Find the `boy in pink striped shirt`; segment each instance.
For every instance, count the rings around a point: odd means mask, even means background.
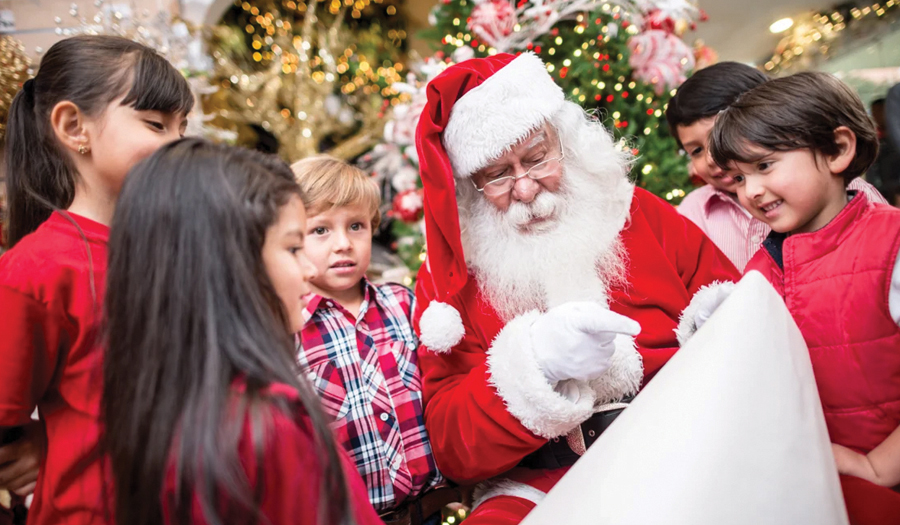
[[[735,183],[731,174],[717,166],[710,157],[707,144],[718,114],[729,106],[742,94],[767,81],[768,77],[757,69],[735,62],[722,62],[699,71],[681,85],[669,103],[665,116],[677,142],[689,157],[689,171],[703,180],[707,184],[688,194],[678,208],[679,212],[700,227],[741,272],[771,230],[766,224],[750,215],[737,200]],[[855,178],[847,189],[863,191],[871,202],[887,203],[875,188],[860,178]]]

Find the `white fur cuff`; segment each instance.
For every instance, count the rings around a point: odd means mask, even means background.
[[[730,281],[723,282],[715,281],[708,285],[701,287],[695,294],[688,305],[681,314],[678,326],[675,331],[679,346],[683,346],[688,339],[697,331],[697,314],[704,310],[712,311],[717,305],[719,288],[724,287],[728,294],[734,287],[734,283]]]
[[[643,377],[643,367],[642,358],[636,348],[634,338],[623,334],[617,334],[615,341],[616,350],[611,359],[610,367],[599,377],[591,381],[590,385],[596,396],[595,406],[616,402],[630,395],[636,394],[640,388]]]
[[[578,394],[571,400],[557,392],[543,374],[535,358],[530,335],[530,327],[540,313],[533,311],[517,317],[507,324],[494,340],[488,352],[487,364],[491,375],[490,381],[504,401],[509,412],[518,419],[524,426],[537,435],[549,439],[562,435],[589,418],[593,412],[595,396],[588,383],[573,380]]]
[[[465,328],[459,312],[448,304],[436,301],[432,301],[423,313],[419,321],[420,340],[423,345],[430,350],[440,354],[447,353],[457,344],[461,341],[465,334]]]
[[[493,479],[478,484],[474,489],[472,499],[473,497],[472,512],[484,502],[492,498],[500,496],[509,496],[527,500],[537,505],[546,497],[546,493],[529,485],[507,479]]]

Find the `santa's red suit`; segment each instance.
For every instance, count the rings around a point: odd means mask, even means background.
[[[530,342],[516,333],[516,324],[530,322],[526,315],[505,324],[481,296],[476,279],[471,275],[463,289],[446,302],[461,314],[465,337],[449,352],[439,353],[420,346],[419,357],[426,403],[426,423],[440,469],[448,477],[461,483],[479,482],[498,476],[529,484],[545,493],[564,473],[566,469],[546,470],[514,468],[527,456],[555,437],[563,435],[591,415],[593,403],[573,403],[553,390],[533,361],[526,347]],[[680,216],[673,207],[643,190],[635,189],[628,224],[620,233],[629,259],[627,286],[612,290],[610,308],[641,323],[642,330],[635,343],[643,361],[643,383],[647,382],[678,349],[675,333],[680,314],[686,309],[697,290],[716,281],[736,280],[737,272],[730,262],[694,224]],[[495,524],[498,511],[510,517],[501,522],[518,523],[534,504],[524,499],[506,497],[482,504],[470,520],[489,513],[492,517],[488,522]],[[425,265],[418,278],[417,299],[421,311],[427,308],[434,297],[433,279]]]
[[[680,216],[671,205],[627,182],[625,163],[608,136],[596,153],[611,169],[596,176],[610,181],[595,214],[604,218],[583,228],[609,231],[598,236],[608,242],[618,238],[627,263],[623,281],[596,294],[598,302],[642,325],[638,337],[617,337],[610,368],[592,381],[570,380],[566,390],[548,381],[537,360],[529,327],[552,305],[544,304],[532,311],[502,314],[486,300],[484,290],[463,255],[455,184],[472,184],[466,178],[563,110],[564,97],[535,55],[524,54],[516,58],[507,54],[467,61],[450,68],[428,84],[428,101],[417,131],[417,146],[425,194],[425,214],[428,257],[418,276],[416,328],[422,343],[418,352],[426,404],[425,420],[439,467],[452,480],[466,484],[479,483],[475,496],[477,506],[468,519],[470,523],[518,524],[568,468],[542,468],[544,461],[521,462],[552,442],[564,444],[577,454],[588,439],[581,425],[598,410],[614,406],[649,381],[677,350],[676,329],[681,317],[694,321],[689,305],[697,292],[714,282],[736,280],[738,273],[731,263],[694,224]],[[572,294],[546,291],[555,304],[586,299],[579,287],[589,288],[604,278],[590,259],[583,280],[566,283]],[[561,274],[573,271],[574,262],[553,269]],[[563,140],[581,140],[576,136],[563,136]]]

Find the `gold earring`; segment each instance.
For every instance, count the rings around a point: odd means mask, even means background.
[[[90,150],[89,149],[86,145],[82,144],[78,147],[78,150],[79,154],[83,155],[87,154]]]

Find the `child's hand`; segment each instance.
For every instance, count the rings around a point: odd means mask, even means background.
[[[25,496],[33,492],[35,487],[40,463],[44,448],[45,440],[42,425],[38,422],[33,422],[25,427],[25,433],[21,438],[0,448],[0,488],[8,490],[20,496]]]
[[[858,477],[879,485],[888,486],[880,481],[879,477],[867,456],[856,452],[844,446],[832,443],[832,448],[835,459],[838,473]]]

